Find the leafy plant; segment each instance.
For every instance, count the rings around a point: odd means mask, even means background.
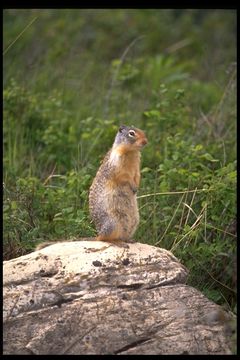
[[[37,243],[48,240],[94,236],[95,230],[88,215],[88,191],[102,158],[111,146],[119,125],[127,124],[142,128],[150,141],[142,153],[142,178],[138,196],[141,222],[135,236],[136,240],[163,247],[172,251],[190,270],[189,283],[198,288],[214,301],[236,311],[236,40],[236,14],[234,10],[120,9],[113,13],[108,9],[83,9],[78,11],[69,9],[5,9],[4,13],[3,142],[4,187],[3,195],[4,258],[9,259],[32,251]]]

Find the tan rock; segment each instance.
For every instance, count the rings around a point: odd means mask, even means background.
[[[186,285],[188,271],[169,251],[141,243],[129,244],[129,248],[122,248],[103,242],[77,241],[58,243],[24,256],[4,262],[3,285],[4,304],[3,315],[3,344],[4,354],[183,354],[231,354],[229,343],[224,324],[218,321],[206,321],[208,314],[221,311],[219,306],[210,301],[197,290]]]

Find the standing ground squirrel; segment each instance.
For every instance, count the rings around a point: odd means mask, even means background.
[[[94,238],[83,238],[75,239],[76,241],[83,240],[97,240],[120,244],[122,242],[130,242],[139,222],[139,215],[136,194],[140,181],[140,151],[143,146],[147,144],[147,139],[143,131],[134,127],[130,127],[122,125],[119,129],[112,147],[106,155],[96,175],[90,188],[89,199],[89,204],[90,214],[97,228],[98,236]],[[40,250],[45,247],[53,244],[52,240],[37,245],[36,250]],[[75,241],[73,240],[59,240],[56,242]]]
[[[147,143],[147,139],[143,131],[137,128],[122,125],[119,129],[112,147],[106,155],[96,175],[90,188],[89,199],[89,204],[90,214],[95,225],[98,233],[96,240],[111,242],[130,242],[139,222],[139,215],[136,194],[140,181],[140,151]]]

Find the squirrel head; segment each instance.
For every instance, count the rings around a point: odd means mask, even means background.
[[[129,150],[139,150],[148,143],[147,139],[143,131],[139,129],[132,126],[131,127],[123,125],[121,125],[115,138],[114,145],[113,143],[114,146],[125,145],[129,147]]]

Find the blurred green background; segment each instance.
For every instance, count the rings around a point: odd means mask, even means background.
[[[132,125],[145,130],[149,143],[142,153],[142,181],[138,194],[141,220],[135,240],[171,250],[190,270],[189,283],[204,292],[209,298],[235,312],[236,308],[236,10],[134,9],[41,9],[7,9],[3,15],[3,122],[4,206],[4,258],[9,259],[32,251],[38,243],[46,240],[69,239],[95,235],[95,230],[88,213],[88,190],[101,160],[112,144],[119,124]]]

